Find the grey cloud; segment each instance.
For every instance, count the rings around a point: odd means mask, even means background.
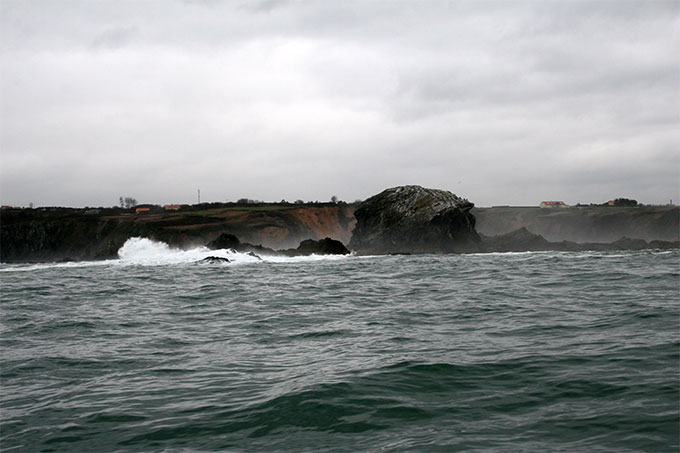
[[[93,41],[93,47],[98,50],[101,49],[111,50],[123,47],[129,44],[135,37],[135,35],[139,34],[139,29],[135,26],[125,26],[121,27],[116,27],[108,29],[100,33]]]
[[[479,204],[534,204],[546,197],[588,202],[625,194],[644,202],[663,202],[677,193],[679,76],[677,28],[680,12],[677,2],[275,2],[178,1],[116,2],[24,2],[5,0],[0,19],[0,151],[0,195],[4,204],[113,204],[122,193],[150,202],[192,202],[199,185],[207,201],[245,197],[271,200],[290,199],[364,198],[390,185],[413,183],[453,190]]]

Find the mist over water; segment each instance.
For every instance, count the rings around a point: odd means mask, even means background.
[[[121,248],[120,259],[103,262],[0,266],[2,347],[0,448],[4,451],[452,451],[677,451],[679,447],[679,276],[679,251],[493,254],[347,257],[258,258],[225,250],[175,250],[147,239],[134,239]],[[225,264],[195,264],[207,256],[223,256],[233,261]]]

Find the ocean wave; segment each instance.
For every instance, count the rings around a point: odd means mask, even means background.
[[[349,255],[315,255],[291,257],[248,253],[241,253],[231,249],[222,249],[212,250],[202,246],[185,250],[172,247],[165,242],[139,237],[134,237],[128,239],[118,251],[118,259],[95,261],[79,261],[60,263],[17,264],[7,264],[0,268],[0,272],[36,271],[57,268],[78,268],[94,266],[117,266],[124,265],[159,266],[194,264],[210,257],[224,258],[229,261],[209,263],[213,265],[233,265],[261,263],[297,263],[330,260],[342,260],[347,259]]]
[[[242,266],[233,250],[179,250],[158,242],[142,239],[129,242],[120,259],[102,263],[60,263],[55,270],[3,274],[0,334],[3,356],[0,377],[5,392],[1,399],[3,451],[552,451],[679,451],[677,365],[680,360],[677,301],[678,254],[626,252],[624,257],[578,259],[575,252],[510,255],[433,255],[411,256],[284,258],[284,265],[265,260]],[[220,253],[235,262],[198,265],[196,259]],[[289,264],[310,259],[343,261]]]
[[[292,257],[238,252],[232,249],[220,249],[212,250],[202,246],[187,250],[172,248],[166,243],[146,238],[135,237],[127,240],[118,252],[121,264],[161,265],[188,264],[199,262],[209,257],[226,258],[229,262],[216,263],[220,265],[225,264],[249,264],[262,262],[281,263],[289,263],[324,260],[339,260],[346,259],[347,255],[315,255]]]

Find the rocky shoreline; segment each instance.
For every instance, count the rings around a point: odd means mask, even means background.
[[[471,212],[474,204],[447,191],[423,188],[419,186],[401,186],[386,190],[368,199],[355,210],[357,224],[349,245],[351,249],[363,254],[461,253],[521,252],[528,251],[598,251],[621,250],[664,249],[680,248],[680,241],[673,241],[633,239],[624,237],[608,243],[562,241],[552,242],[522,227],[508,233],[494,236],[485,236],[476,230],[476,218]]]
[[[64,208],[34,209],[1,209],[0,214],[0,261],[7,263],[96,260],[116,258],[118,251],[129,237],[144,237],[165,242],[174,247],[185,249],[201,246],[217,249],[227,248],[246,253],[286,256],[354,252],[359,254],[476,253],[538,251],[631,250],[680,248],[680,207],[590,208],[555,210],[532,208],[475,208],[473,203],[446,191],[415,186],[400,186],[385,190],[360,204],[330,203],[300,205],[287,203],[249,205],[229,204],[207,204],[183,207],[180,212],[163,212],[161,208],[141,214],[114,208],[97,210]],[[611,239],[607,241],[567,240],[562,238],[585,238]]]

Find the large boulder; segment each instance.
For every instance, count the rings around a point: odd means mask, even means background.
[[[447,191],[431,189],[410,185],[390,188],[364,201],[355,211],[357,222],[349,247],[360,253],[456,253],[480,251],[480,239],[475,229],[475,218],[470,212],[474,204]]]
[[[318,241],[310,239],[301,242],[297,249],[293,249],[283,252],[290,256],[303,256],[315,254],[316,255],[345,255],[351,252],[346,248],[342,242],[327,237]]]

